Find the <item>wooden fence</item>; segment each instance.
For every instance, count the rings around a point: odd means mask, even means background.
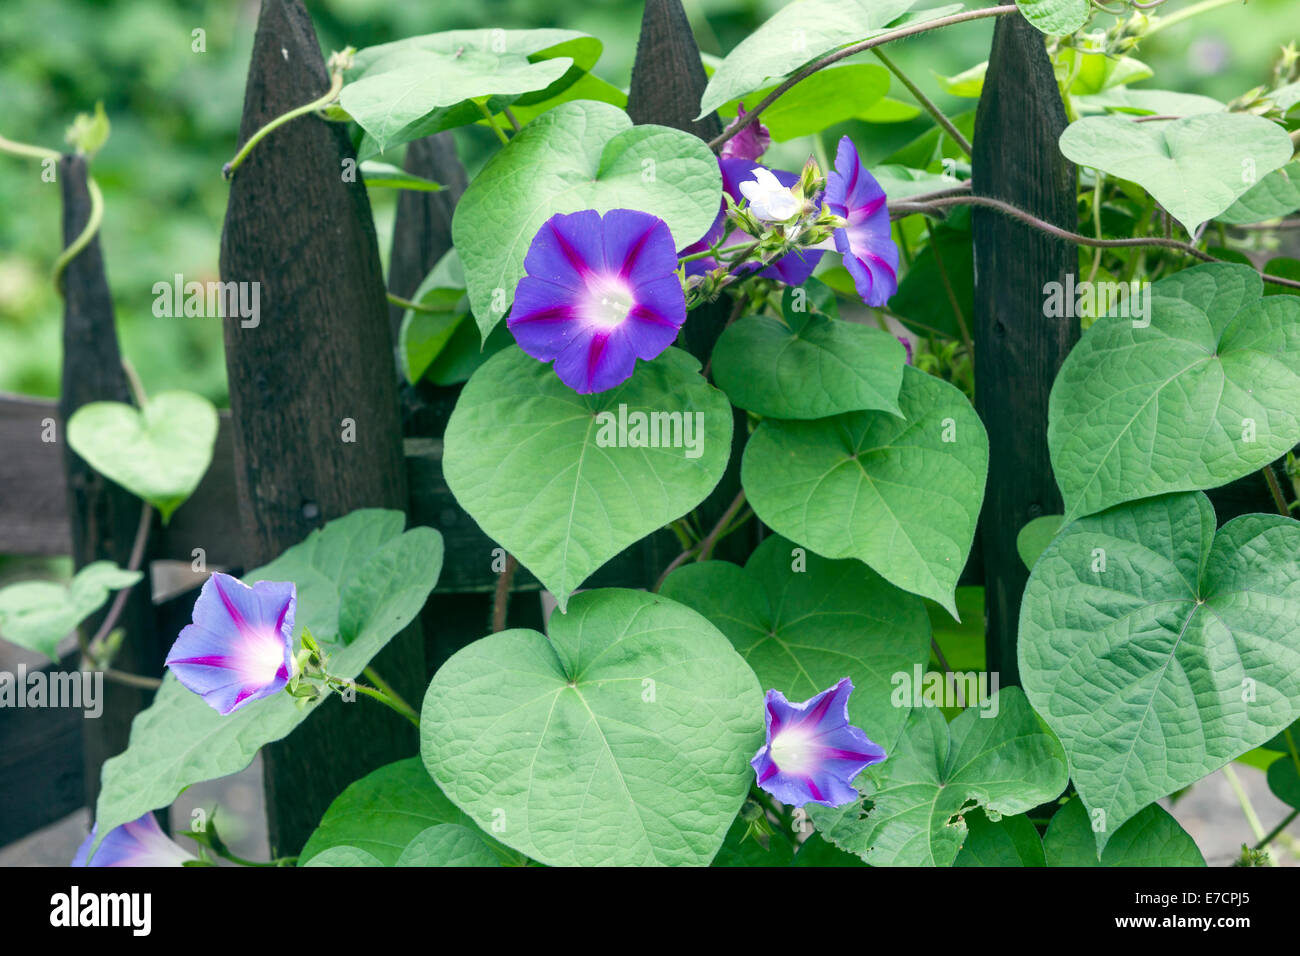
[[[211,470],[168,527],[153,527],[146,560],[190,562],[200,547],[209,567],[239,571],[263,563],[326,522],[364,505],[404,508],[411,523],[437,527],[447,543],[443,574],[420,619],[383,653],[379,667],[409,699],[420,699],[430,675],[449,654],[488,632],[495,546],[459,507],[441,477],[441,435],[458,389],[399,383],[393,358],[399,312],[388,308],[366,187],[339,175],[344,160],[356,157],[342,127],[307,118],[280,127],[245,163],[232,183],[221,248],[222,281],[261,282],[262,322],[251,330],[230,319],[224,329],[232,411],[223,414]],[[1019,596],[1027,576],[1014,547],[1016,532],[1029,518],[1061,510],[1046,451],[1047,398],[1056,371],[1078,333],[1077,322],[1042,318],[1042,287],[1077,267],[1073,249],[982,208],[974,213],[975,341],[981,360],[976,401],[989,432],[992,452],[986,503],[965,583],[986,584],[989,666],[1013,681]],[[77,567],[104,557],[125,565],[140,514],[140,502],[91,470],[62,441],[64,420],[80,405],[97,400],[129,401],[98,238],[67,268],[62,395],[58,403],[0,395],[0,555],[73,555]],[[1040,35],[1019,16],[999,20],[974,135],[973,188],[1068,226],[1075,219],[1075,175],[1055,145],[1066,118]],[[148,703],[150,693],[106,682],[104,715],[93,722],[74,710],[0,710],[0,847],[96,799],[101,762],[125,748],[131,718]],[[338,791],[367,771],[418,749],[412,728],[383,709],[334,705],[263,753],[270,836],[276,853],[296,853]],[[646,0],[628,107],[635,122],[668,125],[710,138],[722,128],[716,116],[693,120],[706,77],[680,0]],[[319,94],[328,81],[315,32],[299,0],[263,0],[246,88],[240,141],[273,117]],[[442,194],[403,193],[395,222],[388,290],[406,298],[450,245],[450,216],[467,179],[446,133],[410,145],[405,167],[449,186]],[[158,676],[165,652],[192,610],[193,592],[154,603],[145,585],[136,587],[123,620],[129,635],[116,661],[126,670]],[[672,535],[661,532],[625,551],[594,575],[589,586],[649,587],[678,550]],[[89,213],[84,162],[67,156],[61,166],[65,243],[78,235]],[[1256,474],[1212,494],[1221,519],[1272,508],[1265,482]],[[725,305],[694,311],[684,329],[684,346],[705,360],[726,319]],[[701,511],[719,514],[736,492],[746,428],[740,412],[731,467]],[[510,624],[540,627],[539,601],[513,601]],[[726,541],[719,557],[741,557],[753,541]],[[535,592],[540,585],[521,567],[514,589]],[[352,419],[357,441],[339,441],[343,419]],[[56,443],[41,439],[47,418],[56,421]],[[51,668],[76,668],[74,656]]]

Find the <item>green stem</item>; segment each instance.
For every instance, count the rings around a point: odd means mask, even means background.
[[[1265,834],[1257,815],[1239,779],[1230,765],[1225,765],[1223,769],[1224,775],[1237,798],[1240,804],[1245,818],[1248,824],[1257,840],[1262,840]]]
[[[423,305],[396,295],[392,293],[386,293],[386,299],[389,303],[402,308],[424,313],[446,313],[446,309],[438,309]]]
[[[716,258],[731,253],[744,250],[751,250],[759,246],[759,241],[743,243],[720,249],[707,249],[700,252],[679,257],[678,261],[679,265],[688,262],[710,257]]]
[[[373,666],[368,666],[363,669],[363,674],[380,690],[411,713],[415,713],[414,709],[406,701],[393,687],[380,676]]]
[[[336,100],[342,88],[344,79],[342,70],[336,70],[333,75],[330,88],[325,94],[315,100],[291,110],[273,119],[256,132],[244,145],[232,160],[223,167],[223,177],[229,180],[258,143],[277,128],[298,117],[310,113],[328,106]]]
[[[1263,849],[1283,832],[1300,814],[1300,809],[1293,809],[1276,827],[1260,839],[1253,849],[1259,850]]]
[[[61,159],[61,155],[58,151],[38,146],[15,142],[0,135],[0,150],[18,156],[43,160],[52,159],[56,162]]]
[[[407,719],[418,728],[420,724],[419,717],[411,707],[403,701],[390,696],[383,691],[354,681],[350,681],[327,674],[327,679],[334,689],[339,690],[349,687],[362,694],[383,703]]]
[[[509,107],[504,107],[503,114],[507,119],[516,133],[520,131],[522,127],[514,113]]]
[[[1103,239],[1101,218],[1102,187],[1104,180],[1104,175],[1098,170],[1095,175],[1095,184],[1093,198],[1093,217],[1095,237],[1098,241]],[[1091,264],[1088,280],[1089,284],[1095,281],[1104,252],[1103,248],[1097,248]]]
[[[1144,36],[1149,36],[1161,30],[1177,24],[1182,21],[1206,12],[1235,3],[1241,4],[1244,0],[1202,0],[1167,16],[1153,19]]]
[[[960,331],[963,343],[970,355],[974,355],[973,341],[951,282],[936,243],[930,220],[926,218],[925,222],[930,245],[941,280]]]
[[[475,100],[476,105],[497,137],[503,145],[508,145],[509,139],[505,132],[500,128],[491,112],[484,103]]]
[[[828,54],[809,64],[781,83],[750,112],[743,119],[708,143],[709,147],[716,151],[726,142],[758,119],[761,113],[792,87],[818,71],[838,61],[889,42],[950,25],[982,18],[1001,16],[1018,12],[1018,7],[1014,3],[967,11],[924,22],[911,24],[847,46]]]
[[[936,121],[962,150],[968,158],[972,156],[972,145],[936,104],[925,95],[881,49],[877,48],[871,51],[900,81],[918,102]]]
[[[69,263],[79,255],[88,245],[98,231],[102,221],[103,211],[103,199],[101,191],[93,177],[87,176],[87,187],[91,203],[90,212],[85,226],[81,232],[63,251],[56,260],[53,267],[52,277],[59,294],[63,294],[63,274]]]

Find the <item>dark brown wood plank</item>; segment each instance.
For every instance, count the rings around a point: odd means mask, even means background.
[[[711,113],[697,121],[701,97],[707,82],[699,50],[680,0],[646,0],[631,81],[627,110],[634,123],[663,125],[690,132],[708,141],[720,134],[722,127],[716,113]]]
[[[234,175],[221,242],[222,281],[260,283],[260,322],[246,328],[237,316],[223,321],[233,420],[235,468],[245,567],[267,562],[328,521],[361,507],[405,508],[407,502],[391,332],[372,214],[364,184],[344,181],[340,170],[356,156],[343,127],[309,115],[285,124],[261,142]],[[415,728],[383,707],[346,705],[335,696],[307,725],[263,751],[270,837],[274,854],[297,853],[334,797],[353,779],[416,750]],[[330,83],[311,20],[299,0],[263,0],[246,85],[240,136],[241,143],[273,118],[321,95]],[[393,641],[375,665],[404,697],[418,699],[424,685],[423,645],[417,624]]]
[[[85,770],[82,757],[82,729],[94,722],[86,720],[82,710],[70,708],[6,709],[0,710],[0,848],[75,811],[86,804]],[[71,655],[56,667],[61,672],[75,672],[78,665],[76,655]]]
[[[132,401],[117,342],[114,312],[98,235],[69,264],[64,275],[63,354],[58,418],[65,422],[81,405],[98,400]],[[103,558],[127,567],[145,505],[134,495],[98,474],[72,450],[61,433],[72,556],[77,569]],[[152,701],[152,691],[113,683],[104,685],[104,710],[100,718],[86,725],[82,736],[87,804],[92,805],[98,796],[100,768],[105,760],[126,748],[132,718]],[[117,623],[126,633],[112,664],[119,669],[141,675],[160,676],[164,653],[155,630],[147,585],[133,588]],[[58,169],[63,201],[63,235],[65,247],[80,235],[91,212],[86,165],[82,157],[64,156]],[[108,611],[107,605],[82,624],[87,638],[96,632]]]
[[[53,401],[0,394],[0,554],[33,556],[64,555],[71,553],[72,542],[67,516],[67,486],[63,471],[62,420]],[[44,441],[48,421],[53,423],[54,442]]]
[[[976,364],[976,406],[990,436],[990,469],[980,524],[986,594],[987,669],[998,672],[1003,685],[1018,684],[1016,650],[1020,600],[1028,575],[1015,547],[1017,532],[1033,517],[1062,512],[1062,502],[1051,470],[1047,444],[1048,398],[1055,375],[1079,334],[1079,319],[1054,319],[1044,316],[1044,285],[1078,269],[1075,247],[994,211],[976,208],[972,218],[976,278],[973,333]],[[1021,16],[1011,14],[998,20],[975,128],[972,183],[975,194],[1003,199],[1052,223],[1073,229],[1077,222],[1076,172],[1056,145],[1067,120],[1041,34]]]

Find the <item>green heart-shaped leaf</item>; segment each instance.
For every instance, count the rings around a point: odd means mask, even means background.
[[[1217,217],[1219,221],[1235,225],[1257,223],[1286,216],[1300,208],[1300,164],[1291,164],[1286,167],[1270,172]]]
[[[98,561],[87,565],[78,572],[67,586],[47,581],[25,581],[0,589],[0,637],[18,645],[44,654],[52,660],[57,660],[57,644],[106,602],[111,591],[129,587],[141,579],[142,572],[123,570],[111,561]]]
[[[965,842],[953,865],[960,867],[1046,867],[1042,840],[1033,824],[1025,814],[1003,817],[995,822],[989,820],[983,811],[963,815],[969,831]]]
[[[480,29],[447,31],[414,37],[362,49],[355,54],[339,101],[342,109],[366,131],[357,153],[363,161],[392,147],[444,130],[475,122],[483,118],[479,103],[494,113],[513,102],[529,102],[554,96],[582,77],[598,58],[602,47],[599,39],[572,31],[553,29],[525,30]]]
[[[1222,485],[1264,467],[1300,441],[1300,299],[1292,296],[1262,296],[1262,282],[1253,268],[1216,262],[1177,273],[1151,286],[1148,315],[1140,319],[1112,316],[1097,320],[1067,357],[1052,388],[1049,406],[1049,445],[1053,467],[1070,519],[1134,499],[1172,491],[1198,490]]]
[[[639,364],[633,376],[621,386],[599,394],[582,396],[563,384],[550,368],[513,346],[492,357],[470,378],[445,429],[443,468],[445,480],[458,501],[487,534],[519,559],[565,607],[568,597],[593,572],[625,548],[700,504],[721,478],[730,454],[732,414],[724,395],[701,379],[697,360],[672,347],[652,362]]]
[[[1270,791],[1280,800],[1294,808],[1300,809],[1300,773],[1292,756],[1286,755],[1272,762],[1267,769],[1267,781]]]
[[[299,865],[310,867],[378,867],[384,865],[371,854],[359,848],[350,846],[335,846],[315,856],[310,860]]]
[[[218,426],[218,413],[209,401],[193,393],[174,391],[153,395],[142,411],[118,402],[92,402],[76,410],[67,423],[67,442],[91,467],[158,509],[164,523],[195,490],[211,462]]]
[[[558,105],[529,124],[486,164],[458,202],[453,221],[453,237],[465,271],[473,313],[484,338],[510,307],[516,285],[524,274],[524,259],[536,232],[552,215],[590,209],[603,213],[616,208],[636,209],[665,220],[679,249],[699,239],[715,221],[721,200],[721,174],[715,157],[702,140],[688,133],[655,125],[633,126],[627,114],[613,105],[591,101],[577,101]]]
[[[443,547],[440,533],[424,526],[401,532],[406,517],[400,512],[365,508],[327,524],[265,566],[243,577],[248,584],[260,580],[293,581],[297,585],[296,638],[305,626],[329,656],[328,672],[344,679],[355,678],[378,652],[419,613],[441,570]],[[148,811],[171,804],[182,790],[194,783],[233,774],[247,766],[262,746],[285,737],[329,698],[331,691],[301,708],[289,694],[283,693],[251,703],[224,717],[168,673],[152,704],[133,719],[127,750],[104,763],[96,816],[100,836]]]
[[[1035,564],[1023,597],[1018,642],[1020,675],[1030,700],[1061,740],[1069,757],[1072,778],[1091,818],[1098,811],[1097,849],[1146,805],[1192,783],[1266,741],[1300,715],[1300,523],[1280,516],[1247,515],[1229,522],[1215,534],[1215,511],[1200,493],[1168,495],[1130,504],[1079,520],[1063,529]]]
[[[1027,20],[1043,33],[1052,36],[1068,36],[1080,29],[1087,21],[1091,12],[1090,0],[1016,0],[1016,5]]]
[[[453,824],[442,824],[427,829],[418,834],[402,851],[394,865],[400,867],[497,867],[501,865],[497,856],[484,840],[480,829]]]
[[[925,669],[930,653],[930,623],[923,601],[898,589],[858,561],[831,561],[804,552],[777,535],[764,539],[743,569],[727,561],[710,561],[684,565],[666,578],[659,592],[700,612],[725,634],[755,672],[762,687],[778,689],[794,702],[809,699],[848,675],[855,685],[849,704],[851,723],[864,729],[872,741],[885,742],[895,740],[908,711],[891,703],[895,676],[901,673],[911,679],[914,667]]]
[[[883,66],[859,63],[827,68],[817,71],[793,87],[762,112],[762,122],[775,142],[783,142],[803,136],[815,135],[837,124],[861,117],[883,100],[890,87],[890,74]],[[720,106],[718,113],[725,124],[737,117],[739,100]],[[745,97],[752,108],[774,90],[776,86],[769,86]]]
[[[785,321],[761,315],[747,317],[731,325],[721,335],[711,356],[715,379],[735,405],[763,416],[791,419],[814,419],[856,410],[880,410],[899,415],[898,399],[907,353],[898,339],[877,327],[827,318],[806,308],[802,312],[790,309]],[[787,299],[805,289],[787,290]]]
[[[915,7],[919,0],[797,0],[784,6],[732,50],[715,70],[702,96],[698,119],[733,100],[740,99],[831,51],[886,31],[886,27]],[[920,20],[953,12],[960,6],[923,11],[909,19]]]
[[[330,805],[299,856],[299,866],[334,846],[352,846],[370,853],[384,866],[394,866],[405,847],[426,829],[442,824],[463,824],[471,822],[442,792],[432,780],[417,756],[383,766],[349,785]]]
[[[1088,813],[1080,800],[1072,799],[1053,815],[1043,842],[1047,865],[1055,867],[1174,867],[1205,867],[1204,858],[1193,840],[1171,815],[1157,804],[1150,804],[1122,826],[1109,842],[1099,859]]]
[[[1289,162],[1295,149],[1283,127],[1256,115],[1226,112],[1201,114],[1173,120],[1140,123],[1120,116],[1087,117],[1071,124],[1060,136],[1060,150],[1071,161],[1141,185],[1192,235],[1203,222],[1217,217],[1269,173]]]
[[[948,383],[907,365],[899,398],[903,419],[885,412],[856,412],[810,421],[764,420],[751,437],[743,458],[742,482],[755,513],[775,531],[829,558],[859,558],[900,588],[936,600],[956,616],[954,589],[970,550],[987,476],[988,440],[982,424],[964,394]]]
[[[977,805],[999,815],[1019,814],[1058,796],[1067,784],[1066,760],[1060,744],[1041,723],[1018,688],[1008,686],[993,697],[996,709],[967,708],[949,724],[936,708],[915,708],[910,712],[902,737],[885,761],[864,771],[856,783],[864,799],[837,809],[810,805],[810,815],[819,833],[843,849],[861,856],[870,866],[952,866],[968,834],[963,814]]]
[[[597,590],[575,595],[568,613],[552,615],[549,638],[530,630],[509,630],[481,639],[458,652],[438,670],[425,697],[421,722],[422,756],[430,773],[449,798],[500,841],[547,865],[708,865],[720,847],[754,778],[749,763],[763,741],[762,694],[756,677],[722,634],[696,612],[658,595],[628,590]]]

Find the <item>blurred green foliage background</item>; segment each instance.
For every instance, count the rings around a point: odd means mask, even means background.
[[[224,405],[227,392],[218,319],[153,317],[151,286],[181,272],[187,281],[216,279],[219,239],[227,191],[219,170],[235,151],[244,79],[259,4],[252,0],[3,0],[0,17],[0,135],[58,149],[72,117],[102,99],[112,124],[112,137],[93,165],[107,202],[102,237],[124,350],[150,389],[188,388]],[[60,248],[59,187],[41,181],[38,163],[0,154],[0,390],[50,396],[58,392],[61,304],[49,280],[49,270]],[[587,0],[577,5],[550,0],[467,0],[463,3],[395,2],[391,0],[307,0],[325,52],[451,28],[559,26],[593,33],[606,44],[595,73],[626,89],[642,10],[641,0]],[[1207,94],[1226,100],[1267,79],[1280,42],[1294,27],[1298,0],[1252,0],[1195,18],[1158,34],[1135,53],[1157,71],[1147,86]],[[980,20],[891,47],[896,62],[944,108],[957,113],[974,105],[942,94],[931,71],[953,75],[985,59],[993,23]],[[721,56],[779,7],[784,0],[683,0],[703,52]],[[851,128],[868,161],[878,160],[929,127],[924,116],[906,124]],[[462,157],[473,171],[494,143],[486,130],[472,127],[457,134]],[[389,190],[371,190],[382,246],[388,241],[395,199]],[[205,30],[206,52],[192,52],[193,30]],[[808,143],[784,145],[780,155],[808,155]],[[1189,5],[1192,0],[1168,0],[1166,12]],[[897,85],[891,96],[911,100]]]

